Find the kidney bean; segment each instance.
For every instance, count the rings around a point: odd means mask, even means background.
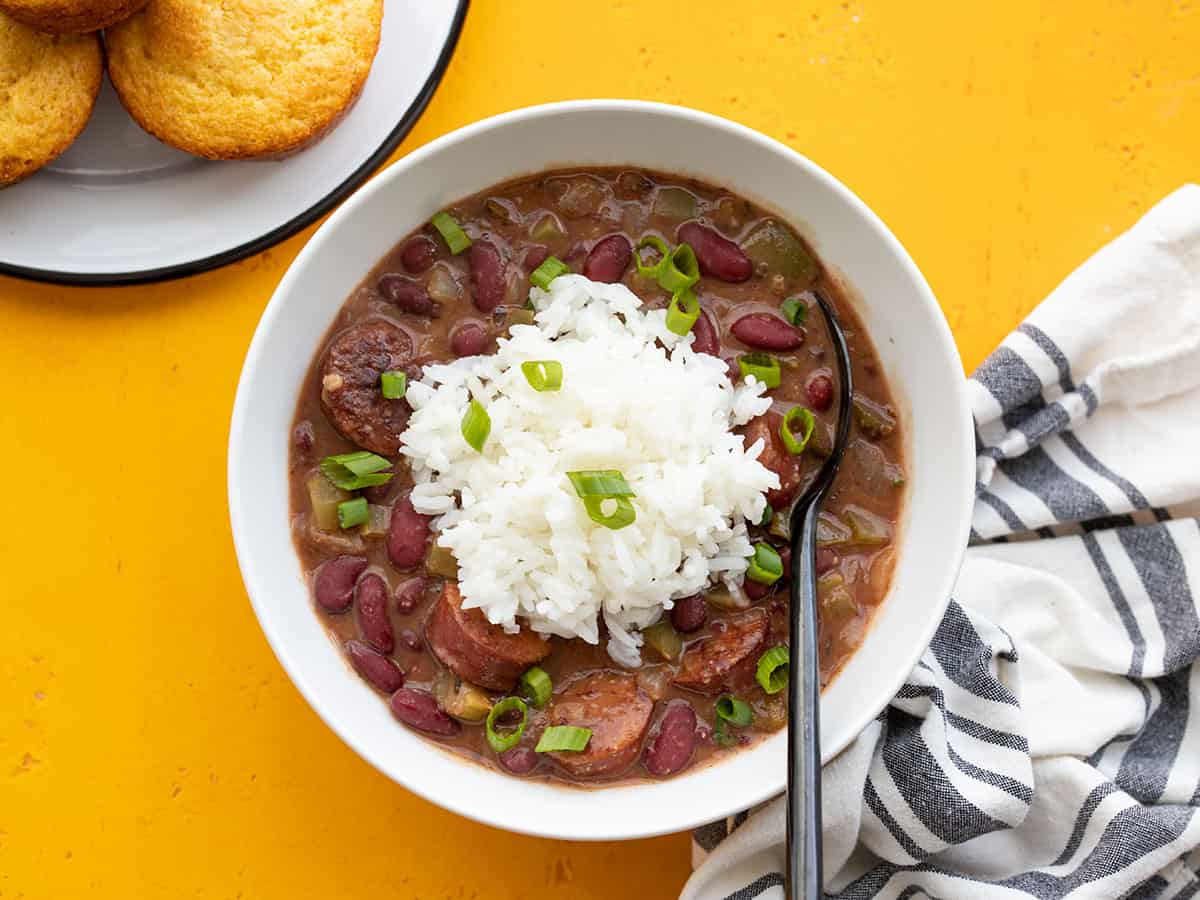
[[[385,503],[389,497],[394,486],[395,478],[383,484],[377,485],[372,485],[362,489],[361,493],[371,504],[381,505]],[[390,468],[384,472],[391,472]]]
[[[768,585],[747,578],[744,579],[742,587],[747,596],[753,601],[757,601],[762,599],[774,591],[774,584]]]
[[[368,561],[365,557],[344,555],[327,561],[318,568],[314,581],[314,594],[317,601],[326,612],[339,614],[349,608],[353,600],[354,587],[358,578],[368,566]]]
[[[747,281],[753,273],[753,263],[737,244],[729,240],[713,229],[693,221],[680,226],[677,232],[678,242],[690,244],[697,256],[701,273],[729,283],[737,283]]]
[[[452,736],[461,732],[461,724],[440,709],[432,696],[424,691],[403,687],[393,693],[389,705],[394,716],[403,723],[415,729],[433,734]]]
[[[805,386],[806,395],[810,404],[814,410],[823,412],[830,408],[833,397],[833,383],[829,375],[822,373],[816,373],[808,380]]]
[[[720,346],[718,336],[714,326],[706,311],[702,310],[692,328],[692,333],[694,337],[692,348],[694,352],[715,356],[719,356]]]
[[[424,578],[416,577],[403,582],[397,589],[395,593],[397,611],[402,614],[409,614],[415,611],[424,597],[426,582]]]
[[[805,331],[801,328],[796,328],[783,319],[768,313],[751,313],[740,318],[733,324],[731,329],[735,337],[752,348],[771,351],[786,351],[798,348],[805,340]]]
[[[413,652],[420,652],[424,646],[422,639],[419,633],[411,629],[404,629],[400,635],[400,640],[403,645]]]
[[[532,272],[546,260],[550,254],[549,248],[543,245],[534,245],[526,251],[523,264],[526,272]]]
[[[400,569],[412,568],[420,564],[425,557],[428,538],[430,517],[418,513],[414,510],[409,494],[397,499],[393,505],[387,540],[387,551],[389,559],[393,565]]]
[[[499,250],[488,240],[478,240],[471,245],[468,255],[473,302],[479,310],[490,313],[503,302],[506,289],[505,264]]]
[[[346,642],[345,649],[354,667],[359,674],[379,690],[390,694],[400,689],[404,683],[404,674],[394,661],[361,641],[351,640]]]
[[[608,283],[615,283],[621,280],[632,259],[633,249],[628,239],[619,233],[604,238],[595,244],[586,258],[582,270],[584,276],[594,281]]]
[[[677,701],[670,704],[661,721],[658,733],[652,741],[644,757],[644,766],[650,774],[660,777],[669,776],[683,769],[691,760],[696,742],[697,718],[690,704],[685,701]]]
[[[386,274],[379,279],[378,288],[383,297],[397,306],[401,310],[412,314],[432,317],[438,314],[440,307],[430,297],[422,285],[400,275]]]
[[[412,273],[421,273],[429,269],[437,259],[437,246],[430,238],[420,235],[408,240],[401,251],[401,261],[405,269]]]
[[[707,605],[702,594],[698,594],[676,600],[670,614],[672,624],[677,631],[683,633],[694,632],[704,625],[707,618]]]
[[[368,573],[360,579],[355,589],[357,618],[360,633],[364,640],[381,652],[386,654],[391,653],[394,648],[394,633],[388,613],[388,592],[386,584],[380,576],[374,573]]]
[[[315,438],[314,429],[312,424],[309,420],[305,420],[296,425],[293,431],[293,445],[299,455],[303,458],[307,458],[313,446]]]
[[[839,560],[838,554],[833,550],[827,547],[818,547],[815,556],[815,564],[816,574],[820,575],[837,567]]]
[[[517,746],[498,754],[498,759],[505,769],[514,774],[523,775],[530,773],[538,764],[539,760],[538,755],[533,748],[525,746]]]
[[[467,322],[455,329],[450,336],[450,346],[452,351],[456,356],[461,357],[480,355],[486,350],[490,342],[490,338],[486,330],[482,325],[472,322]]]

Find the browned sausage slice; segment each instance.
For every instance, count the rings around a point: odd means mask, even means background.
[[[412,359],[413,343],[408,333],[393,323],[382,319],[373,319],[355,325],[340,334],[331,344],[322,369],[322,403],[332,423],[342,435],[359,446],[389,458],[397,457],[401,436],[408,423],[409,407],[404,400],[384,399],[380,389],[380,376],[384,371],[403,370]]]
[[[531,630],[523,629],[515,634],[506,633],[502,627],[490,623],[479,608],[463,609],[461,594],[457,582],[447,581],[426,625],[426,636],[436,656],[461,679],[497,691],[510,691],[523,671],[550,655],[551,645]]]
[[[755,608],[738,617],[727,620],[725,629],[715,633],[689,648],[684,654],[673,682],[676,686],[707,694],[716,694],[757,665],[757,660],[766,643],[769,627],[769,614],[764,608]]]
[[[566,771],[575,777],[591,777],[617,771],[630,765],[639,755],[643,738],[649,726],[654,705],[652,699],[639,687],[634,676],[621,672],[600,670],[587,673],[573,680],[553,698],[549,712],[550,725],[570,725],[592,729],[592,735],[585,749],[578,752],[559,751],[548,754]]]
[[[767,493],[767,500],[774,510],[784,510],[795,497],[802,483],[802,467],[803,455],[792,455],[784,445],[779,433],[783,417],[771,410],[763,415],[751,420],[744,428],[744,444],[748,449],[756,440],[763,439],[764,448],[757,459],[780,478],[780,487]]]

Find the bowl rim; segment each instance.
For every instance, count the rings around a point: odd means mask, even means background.
[[[491,131],[510,128],[535,119],[573,113],[641,113],[679,119],[718,130],[786,156],[808,176],[824,184],[855,214],[903,269],[935,325],[928,338],[937,342],[939,353],[959,356],[950,328],[929,285],[909,253],[881,219],[856,194],[820,166],[787,145],[749,127],[713,114],[673,104],[627,99],[590,99],[561,101],[518,108],[473,122],[440,136],[386,167],[338,207],[297,254],[273,293],[258,322],[240,373],[231,419],[227,463],[227,496],[236,558],[254,613],[274,655],[306,702],[338,737],[379,772],[426,800],[466,818],[509,831],[547,838],[578,840],[617,840],[643,838],[686,830],[751,807],[780,793],[784,781],[751,794],[742,789],[713,813],[698,819],[685,819],[666,827],[627,822],[620,828],[577,828],[565,834],[564,829],[506,821],[470,805],[469,800],[393,770],[386,761],[355,733],[342,728],[300,670],[283,634],[272,624],[263,601],[251,587],[252,558],[246,508],[236,488],[242,482],[247,399],[254,373],[262,366],[266,336],[274,322],[286,313],[285,302],[306,264],[366,202],[409,169],[449,147]],[[918,662],[940,624],[963,560],[970,529],[973,492],[966,488],[957,521],[946,526],[958,537],[956,558],[942,569],[942,584],[929,584],[930,612],[919,639],[901,655],[906,663],[874,686],[872,700],[848,718],[850,724],[836,742],[822,743],[822,764],[827,763],[851,743],[889,703]],[[963,486],[974,483],[974,437],[964,377],[946,385],[945,405],[959,409]],[[430,741],[421,740],[431,751],[451,755],[467,766],[480,766]],[[602,785],[585,791],[605,791]]]

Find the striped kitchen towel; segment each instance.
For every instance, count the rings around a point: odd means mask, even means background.
[[[898,695],[872,725],[823,771],[827,896],[841,900],[873,898],[1073,898],[1181,900],[1200,896],[1200,380],[1200,186],[1186,186],[1160,203],[1134,227],[1069,276],[983,364],[969,381],[976,427],[978,483],[971,544],[952,602],[932,644]],[[781,797],[754,811],[697,830],[693,847],[697,865],[683,898],[782,898],[783,810]]]

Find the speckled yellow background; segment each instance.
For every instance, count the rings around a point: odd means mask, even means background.
[[[67,289],[0,279],[0,459],[0,898],[429,898],[589,898],[674,897],[689,871],[685,835],[623,844],[575,845],[513,836],[461,820],[411,795],[368,767],[326,730],[289,683],[258,630],[239,579],[227,524],[224,453],[236,378],[257,317],[309,231],[252,260],[187,281],[130,289]],[[788,142],[840,177],[883,216],[924,269],[956,333],[965,366],[972,368],[1033,304],[1084,258],[1176,185],[1200,178],[1200,6],[1193,0],[1012,0],[1006,3],[805,0],[801,2],[475,0],[458,51],[439,92],[400,153],[480,117],[536,102],[579,97],[626,96],[676,102],[726,115]]]

